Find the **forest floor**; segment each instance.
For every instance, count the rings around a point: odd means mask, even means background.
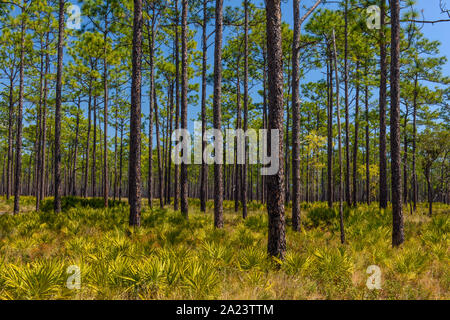
[[[346,245],[340,245],[339,224],[336,212],[328,209],[325,203],[302,204],[302,233],[293,233],[290,223],[290,208],[286,209],[287,221],[287,251],[285,261],[279,266],[267,257],[267,212],[259,203],[249,203],[249,216],[245,221],[233,209],[235,204],[229,200],[224,203],[225,228],[221,230],[213,228],[213,203],[208,203],[207,213],[200,213],[198,200],[190,200],[189,221],[171,209],[159,209],[156,201],[152,210],[143,205],[142,228],[134,229],[128,227],[128,205],[111,202],[110,209],[102,209],[102,199],[64,198],[62,214],[53,214],[51,198],[44,201],[41,212],[34,212],[34,198],[20,197],[23,211],[20,215],[0,214],[0,299],[450,299],[449,237],[450,229],[450,206],[434,204],[434,216],[428,218],[426,204],[420,204],[417,212],[411,215],[405,206],[405,243],[399,248],[391,248],[391,233],[392,219],[390,210],[380,210],[377,204],[359,206],[355,209],[345,209]],[[368,278],[375,279],[379,274],[365,273],[370,265],[378,265],[381,277],[380,288],[371,290],[366,285]],[[81,269],[81,289],[68,289],[74,280],[72,264]],[[11,212],[13,201],[0,199],[0,213]]]

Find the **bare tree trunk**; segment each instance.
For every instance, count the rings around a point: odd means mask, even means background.
[[[345,196],[348,207],[351,205],[350,176],[350,154],[349,131],[349,109],[348,86],[348,24],[348,0],[345,0],[345,6],[344,17],[345,21],[344,42],[344,69],[345,101],[345,152],[346,159],[345,180]]]
[[[96,192],[96,159],[97,151],[96,153],[97,138],[96,140],[97,132],[97,98],[94,94],[93,114],[94,120],[93,118],[94,123],[93,127],[93,152],[92,159],[93,163],[92,168],[92,173],[91,177],[92,181],[91,183],[92,189],[92,197],[96,197],[97,193]]]
[[[238,161],[237,154],[237,150],[238,146],[236,144],[235,149],[235,160],[236,158],[235,165],[236,169],[235,174],[235,212],[239,211],[239,202],[241,199],[242,191],[241,193],[242,181],[242,165],[237,163]],[[241,128],[241,108],[240,95],[241,97],[240,88],[240,59],[241,57],[240,52],[237,58],[236,69],[236,97],[237,109],[236,128],[237,130]]]
[[[328,76],[328,123],[327,130],[328,134],[327,145],[327,186],[328,194],[327,192],[328,207],[331,208],[333,207],[334,194],[333,189],[333,133],[332,129],[333,123],[332,124],[333,118],[333,73],[332,75],[333,67],[331,61],[331,55],[327,65],[329,70],[327,70]]]
[[[406,104],[406,108],[404,122],[404,143],[403,164],[403,201],[406,205],[407,204],[408,188],[408,180],[407,176],[408,170],[408,139],[407,126],[408,122],[409,108],[408,104]]]
[[[214,129],[221,130],[221,93],[222,71],[222,40],[223,18],[223,0],[216,0],[215,17],[215,39],[214,62],[214,87],[213,110],[213,121]],[[216,161],[214,164],[214,226],[217,228],[223,228],[223,202],[222,165]],[[218,144],[222,141],[215,141],[215,153],[219,148]]]
[[[179,64],[179,35],[178,31],[179,27],[179,17],[178,4],[178,0],[175,0],[175,11],[176,15],[175,26],[175,59],[176,75],[175,79],[176,83],[176,107],[175,128],[180,130],[180,97]],[[180,189],[179,182],[180,175],[179,172],[179,165],[175,164],[174,169],[174,210],[177,211],[179,206]]]
[[[359,75],[359,61],[357,61],[356,70],[357,83],[356,84],[355,118],[355,124],[354,122],[355,130],[354,142],[353,155],[353,189],[352,198],[353,196],[352,203],[355,208],[357,204],[357,164],[358,156],[357,158],[358,152],[358,141],[359,119],[359,99],[360,85],[359,80],[360,82]],[[348,114],[347,117],[348,119]]]
[[[161,149],[160,145],[159,124],[159,117],[158,113],[157,98],[155,93],[153,96],[154,104],[153,102],[154,107],[155,119],[156,139],[157,145],[157,150],[158,168],[159,186],[158,184],[159,190],[160,207],[162,208],[164,207],[163,198],[163,173],[162,164]]]
[[[181,93],[181,129],[187,129],[187,95],[188,91],[187,56],[187,22],[188,0],[182,0],[182,56]],[[181,163],[180,177],[181,183],[180,190],[181,202],[180,200],[182,214],[188,219],[188,180],[187,163]]]
[[[379,189],[380,194],[379,196],[380,208],[387,208],[387,170],[386,147],[386,81],[387,79],[386,62],[385,25],[385,0],[381,0],[380,12],[381,16],[380,23],[381,21],[380,36],[380,84],[379,99],[380,125],[379,148],[380,148],[379,161],[380,174]]]
[[[244,23],[244,118],[243,129],[245,133],[248,128],[248,0],[244,0],[244,10],[245,14]],[[247,216],[247,203],[248,199],[247,190],[248,168],[247,163],[247,158],[248,150],[246,140],[244,137],[244,162],[242,168],[242,187],[242,213],[244,220]]]
[[[106,48],[108,28],[108,23],[107,14],[106,12],[105,19],[104,42],[103,72],[104,99],[104,134],[103,139],[104,137],[103,145],[104,143],[103,158],[103,189],[104,207],[107,208],[108,206],[109,189],[108,178],[108,148],[107,139],[108,117],[108,67],[106,54],[107,54]]]
[[[417,182],[416,165],[416,148],[417,126],[416,122],[417,114],[417,97],[418,93],[417,88],[418,83],[417,74],[415,77],[414,86],[413,109],[413,141],[412,168],[412,188],[413,208],[414,212],[415,212],[417,208],[418,194]]]
[[[346,243],[345,242],[345,235],[343,217],[343,193],[342,195],[343,189],[343,178],[342,157],[341,134],[340,108],[339,103],[339,83],[337,61],[337,54],[334,28],[332,34],[333,38],[334,58],[334,64],[336,83],[336,106],[337,114],[338,136],[338,141],[339,163],[339,189],[338,193],[339,203],[340,232],[340,239],[342,244]]]
[[[61,101],[62,82],[63,56],[63,49],[64,27],[64,0],[59,0],[59,20],[58,43],[57,49],[58,53],[57,74],[56,92],[55,105],[55,153],[54,157],[55,161],[54,173],[55,177],[54,181],[55,187],[54,193],[55,197],[54,204],[54,209],[56,213],[61,212],[61,172],[60,174],[61,166]]]
[[[71,193],[74,197],[75,196],[77,195],[76,186],[76,180],[77,160],[78,147],[79,131],[79,127],[81,108],[81,99],[79,95],[78,100],[78,106],[76,120],[76,126],[75,143],[73,157],[74,157],[72,173],[72,178]]]
[[[397,247],[404,242],[404,232],[402,206],[400,161],[400,130],[399,126],[400,108],[400,63],[399,59],[400,49],[400,9],[399,0],[390,0],[391,14],[391,66],[390,79],[391,97],[390,102],[391,106],[390,119],[390,123],[391,159],[391,176],[392,198],[393,222],[392,245]]]
[[[278,130],[279,136],[279,169],[277,173],[272,175],[267,176],[267,186],[268,196],[267,201],[268,219],[268,254],[283,261],[286,249],[285,228],[284,187],[283,146],[283,83],[282,48],[281,25],[281,11],[280,0],[266,0],[266,17],[268,61],[268,87],[269,91],[268,98],[269,114],[268,129]],[[269,130],[268,145],[268,150],[272,150],[271,141],[271,133]]]
[[[84,178],[83,197],[87,199],[88,193],[88,181],[90,150],[90,142],[91,120],[91,111],[92,89],[92,81],[91,77],[89,81],[88,98],[88,124],[87,133],[86,148],[85,169]]]
[[[202,126],[201,130],[202,134],[202,153],[201,173],[200,196],[200,212],[206,212],[207,189],[208,167],[206,163],[203,158],[204,152],[206,148],[206,141],[203,140],[204,135],[206,131],[206,85],[207,57],[207,36],[206,32],[207,24],[207,0],[203,0],[203,13],[202,36],[202,81],[201,112]]]
[[[365,129],[366,149],[366,153],[365,157],[366,163],[366,201],[369,205],[371,201],[370,192],[370,146],[369,125],[369,90],[368,85],[366,82],[365,89],[365,113],[366,125]],[[366,67],[366,75],[367,73],[367,65]]]
[[[15,177],[14,188],[14,214],[18,214],[20,209],[19,201],[21,190],[21,178],[22,156],[21,154],[22,150],[22,120],[23,116],[24,76],[24,55],[25,47],[24,49],[25,33],[25,21],[23,16],[21,24],[21,41],[20,54],[19,77],[19,102],[17,115],[16,134],[16,146],[15,144],[16,152]],[[22,14],[24,14],[24,10],[22,7]]]
[[[140,159],[141,155],[141,136],[140,132],[141,122],[141,69],[142,47],[142,0],[134,0],[133,38],[132,55],[132,76],[131,99],[130,130],[130,143],[129,166],[129,201],[130,207],[129,226],[140,226],[141,210],[141,163]]]

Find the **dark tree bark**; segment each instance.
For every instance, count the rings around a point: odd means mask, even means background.
[[[244,23],[244,106],[244,114],[243,129],[245,133],[248,128],[248,0],[244,0],[244,16],[245,14]],[[245,137],[244,140],[244,162],[242,168],[242,184],[241,188],[242,192],[242,213],[244,220],[247,216],[247,197],[248,199],[247,190],[247,185],[248,171],[247,160],[248,148]]]
[[[223,0],[216,0],[215,17],[215,39],[214,62],[214,86],[213,109],[213,125],[215,130],[221,130],[221,93],[222,71],[222,40],[223,18]],[[223,199],[222,164],[217,163],[217,160],[214,164],[214,226],[217,228],[223,228]],[[219,142],[215,140],[215,152],[217,152]]]
[[[153,15],[151,21],[151,27],[147,24],[148,41],[149,49],[149,57],[150,77],[149,100],[149,139],[148,170],[148,178],[147,182],[148,186],[148,205],[152,208],[153,196],[153,111],[155,98],[154,98],[156,94],[154,76],[154,57],[155,35],[155,23],[156,19],[155,14],[155,9],[153,6]]]
[[[365,133],[366,153],[365,157],[366,165],[366,201],[369,205],[371,200],[370,193],[370,146],[369,125],[369,90],[368,85],[366,82],[365,89],[365,116],[366,122]],[[367,65],[366,67],[366,75],[367,73]]]
[[[282,53],[281,20],[281,11],[280,0],[266,0],[266,7],[267,48],[268,52],[267,60],[268,64],[268,101],[269,113],[268,130],[274,129],[279,131],[279,169],[277,173],[272,175],[267,176],[267,207],[269,220],[268,223],[268,254],[283,261],[286,249],[285,227],[284,187],[283,148],[283,78]],[[270,140],[271,135],[269,130],[268,143],[268,150],[272,149]]]
[[[21,32],[19,72],[19,101],[17,114],[16,127],[16,146],[15,144],[16,152],[15,162],[14,195],[14,214],[18,214],[20,209],[20,205],[21,181],[22,157],[21,153],[22,151],[22,123],[23,115],[24,83],[24,57],[25,25],[24,16],[21,22]],[[24,8],[22,8],[22,14],[24,14]]]
[[[129,201],[130,207],[129,226],[140,226],[141,208],[141,163],[140,159],[141,155],[141,136],[140,132],[141,122],[141,69],[142,47],[142,0],[134,0],[133,38],[132,53],[132,75],[131,98],[130,131],[130,143],[129,166]]]
[[[92,163],[93,161],[92,168],[91,177],[92,197],[96,197],[97,193],[96,184],[96,159],[97,153],[96,151],[97,141],[97,98],[94,94],[93,113],[93,143],[93,148]]]
[[[413,129],[412,162],[412,188],[413,208],[414,212],[416,211],[418,198],[417,176],[416,171],[416,150],[417,128],[417,101],[418,89],[417,91],[418,79],[416,74],[414,85],[413,108]]]
[[[327,193],[328,207],[331,208],[333,207],[334,194],[333,189],[333,133],[332,129],[333,125],[333,76],[333,67],[331,61],[331,52],[327,52],[330,56],[329,60],[327,64],[328,82],[328,98],[327,119],[328,117],[327,125],[328,123],[327,130],[327,185]]]
[[[235,171],[235,212],[239,211],[239,201],[241,200],[242,172],[242,165],[237,163],[238,158],[237,157],[237,144],[235,147],[235,157],[236,161],[235,166],[236,170]],[[241,55],[239,51],[236,66],[236,99],[237,107],[236,128],[237,130],[241,128],[241,107],[240,96],[241,96],[240,89],[240,63]]]
[[[360,82],[359,75],[359,61],[357,62],[356,71],[357,77],[356,81],[357,81],[356,85],[355,118],[355,124],[354,122],[355,130],[354,138],[353,159],[353,185],[352,202],[355,208],[357,204],[357,176],[358,142],[359,119],[359,99],[360,85],[359,80]]]
[[[47,121],[46,117],[47,107],[48,82],[46,77],[44,79],[43,103],[42,110],[42,126],[41,133],[42,131],[41,145],[41,151],[40,155],[41,159],[41,163],[40,167],[43,173],[40,176],[40,199],[44,199],[47,193],[46,188],[47,174],[45,174],[46,160],[45,155],[46,157],[46,150],[47,128]],[[50,62],[49,55],[47,52],[46,56],[45,69],[45,74],[49,73],[49,64]],[[46,47],[49,42],[49,33],[47,33],[46,38]]]
[[[202,35],[202,80],[201,107],[201,111],[202,129],[201,127],[202,136],[203,138],[206,131],[206,85],[207,57],[207,36],[206,32],[207,22],[207,0],[203,0],[203,12]],[[206,212],[207,190],[208,168],[206,163],[203,158],[203,156],[206,146],[206,141],[205,142],[202,137],[202,155],[201,172],[200,195],[200,212]]]
[[[107,208],[108,206],[109,189],[108,174],[108,148],[107,139],[108,117],[108,74],[107,53],[107,49],[106,42],[107,44],[108,24],[107,13],[106,11],[105,18],[104,42],[103,61],[103,76],[104,98],[104,120],[103,153],[103,193],[104,207]],[[107,7],[108,9],[108,2],[106,2]]]
[[[54,182],[54,209],[56,213],[61,212],[61,152],[61,102],[62,81],[63,63],[64,18],[64,0],[60,0],[59,3],[58,41],[57,50],[58,52],[56,84],[55,113],[55,132],[54,177],[55,175]]]
[[[400,111],[400,63],[399,59],[400,49],[400,9],[399,0],[390,0],[391,16],[391,68],[390,72],[391,104],[390,120],[391,162],[391,176],[392,198],[393,222],[392,245],[397,247],[404,242],[404,235],[401,187],[400,150],[400,129],[399,125]]]
[[[181,129],[187,130],[187,98],[188,88],[187,59],[187,22],[188,0],[182,0],[182,53],[181,92]],[[187,164],[182,161],[180,170],[180,178],[181,182],[180,189],[180,197],[181,211],[184,216],[188,219],[188,181]]]
[[[121,119],[120,130],[120,142],[119,161],[119,179],[118,183],[119,185],[119,189],[118,194],[119,202],[121,201],[122,193],[122,181],[123,155],[123,138],[124,126],[123,119]]]
[[[386,61],[385,27],[385,0],[381,0],[380,13],[380,22],[381,26],[380,31],[380,78],[379,101],[380,123],[379,150],[379,165],[380,173],[379,190],[380,194],[379,196],[380,208],[387,208],[387,169],[386,146],[386,82],[387,78]]]
[[[406,108],[404,120],[404,142],[403,163],[403,201],[406,205],[408,198],[407,200],[408,194],[408,175],[407,177],[408,171],[408,137],[407,126],[408,122],[409,108],[408,104],[406,104]]]
[[[175,12],[176,16],[175,25],[175,68],[176,66],[175,80],[176,84],[175,89],[176,105],[175,128],[180,130],[180,97],[179,64],[179,35],[178,31],[179,27],[179,21],[178,0],[175,0]],[[179,172],[179,165],[175,164],[174,169],[174,210],[177,211],[179,206],[180,189],[179,182],[180,175]]]
[[[89,79],[88,96],[88,124],[87,133],[86,148],[85,169],[84,178],[83,197],[87,198],[88,194],[88,177],[89,169],[90,147],[90,142],[91,120],[91,113],[92,91],[92,78]]]
[[[340,239],[342,244],[346,243],[345,242],[345,235],[343,217],[343,183],[342,179],[343,175],[342,160],[341,125],[340,117],[339,94],[339,82],[337,62],[337,54],[335,36],[334,28],[332,33],[333,39],[334,64],[336,83],[336,108],[337,114],[338,136],[338,143],[339,165],[339,189],[338,193],[339,205],[340,230]]]
[[[159,193],[160,207],[162,208],[164,207],[163,196],[163,172],[162,163],[161,148],[160,144],[159,123],[159,118],[157,100],[156,94],[153,95],[154,102],[155,124],[156,133],[157,151],[158,167],[159,189]]]
[[[78,102],[76,120],[76,129],[74,147],[73,157],[74,157],[73,163],[72,174],[71,193],[73,196],[77,196],[76,183],[77,157],[78,150],[79,130],[80,117],[81,109],[81,99],[79,95],[78,100]]]
[[[344,80],[345,92],[344,90],[345,98],[345,146],[346,154],[345,183],[345,196],[348,207],[351,205],[350,176],[350,154],[349,131],[349,109],[348,86],[348,31],[348,0],[345,0],[345,6],[344,17],[345,21],[344,42]]]

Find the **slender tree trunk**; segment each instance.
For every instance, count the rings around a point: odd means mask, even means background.
[[[345,98],[345,148],[346,152],[345,154],[346,158],[345,189],[345,196],[348,207],[351,205],[350,176],[350,154],[349,131],[349,109],[348,86],[348,31],[348,0],[345,0],[345,8],[344,17],[345,21],[344,42],[344,78],[345,92],[344,90]]]
[[[340,106],[339,105],[339,83],[337,61],[337,54],[335,36],[334,28],[332,34],[333,38],[334,58],[334,64],[336,83],[336,108],[337,114],[338,136],[338,141],[339,163],[339,189],[338,193],[339,203],[340,232],[340,239],[342,244],[346,243],[345,242],[345,235],[343,217],[343,185],[342,176],[343,178],[342,157],[341,134]]]
[[[129,201],[130,207],[129,226],[140,226],[141,210],[141,163],[140,159],[141,155],[141,136],[140,132],[141,124],[141,69],[142,47],[142,25],[143,21],[142,14],[142,0],[134,0],[133,38],[132,53],[132,75],[131,98],[130,129],[130,143],[129,166]]]
[[[380,21],[381,25],[380,32],[380,85],[379,98],[380,126],[379,147],[380,151],[379,156],[380,179],[379,184],[379,193],[380,191],[379,199],[381,208],[387,208],[387,169],[386,146],[386,82],[387,78],[386,61],[385,27],[385,0],[381,0],[380,13]]]
[[[180,92],[179,69],[179,17],[178,4],[178,0],[175,0],[175,11],[176,15],[175,26],[175,64],[176,70],[175,74],[176,90],[175,94],[176,98],[176,105],[175,128],[180,130]],[[179,172],[179,165],[175,164],[174,169],[174,210],[177,211],[179,206],[180,189],[179,182],[180,175]]]
[[[366,125],[365,129],[366,149],[366,153],[365,157],[366,165],[366,201],[369,205],[371,200],[370,193],[370,146],[369,125],[369,90],[367,82],[365,85],[365,113]],[[367,73],[367,65],[366,67],[366,75]]]
[[[116,105],[115,112],[115,126],[114,145],[114,176],[113,195],[113,199],[114,203],[116,201],[117,193],[117,160],[118,134],[118,111],[119,107],[120,106]],[[116,86],[116,97],[118,97],[117,88]]]
[[[359,119],[359,94],[360,90],[359,67],[359,61],[357,61],[356,70],[356,81],[357,81],[356,85],[355,118],[355,124],[354,122],[355,130],[354,142],[353,155],[353,189],[352,198],[353,206],[356,207],[357,203],[357,171],[358,149],[358,141]]]
[[[268,98],[269,113],[268,130],[278,130],[279,136],[279,169],[277,173],[267,176],[267,186],[268,196],[267,201],[268,219],[268,254],[282,260],[284,259],[286,249],[285,228],[284,188],[283,147],[283,81],[282,50],[281,23],[281,11],[280,0],[266,0],[266,17],[268,61],[268,87],[269,91]],[[272,150],[271,139],[271,132],[269,132],[269,138],[268,149]]]
[[[92,197],[96,197],[97,193],[96,192],[96,156],[97,154],[96,149],[97,141],[96,137],[97,133],[97,98],[94,94],[93,115],[94,119],[92,120],[94,121],[93,128],[93,148],[92,163],[93,161],[92,170],[92,174],[91,178],[92,180],[91,184],[92,188]]]
[[[206,141],[203,140],[206,130],[206,85],[207,57],[207,36],[206,32],[207,24],[207,0],[203,0],[203,13],[202,36],[202,81],[201,112],[202,126],[201,130],[202,134],[202,153],[201,174],[200,197],[200,212],[206,212],[207,190],[208,167],[203,158],[204,152],[206,148]]]
[[[399,126],[400,108],[400,63],[399,59],[400,49],[400,9],[399,0],[390,0],[391,14],[391,56],[390,89],[391,97],[390,102],[391,106],[390,119],[391,171],[392,202],[393,218],[392,246],[398,246],[404,242],[404,236],[401,189],[400,154],[400,130]]]
[[[156,139],[157,145],[157,151],[158,167],[159,187],[159,191],[160,207],[162,208],[164,207],[163,198],[163,175],[162,160],[160,143],[159,126],[159,117],[158,113],[157,98],[155,93],[153,96],[154,104],[153,102],[154,107],[155,119]]]
[[[123,134],[124,128],[123,119],[121,119],[120,132],[120,142],[119,161],[119,195],[118,193],[119,202],[121,202],[122,192],[122,181],[123,155]]]
[[[428,206],[429,215],[431,218],[432,214],[432,209],[433,197],[433,193],[431,181],[431,175],[430,171],[431,171],[429,166],[428,165],[425,169],[425,174],[427,185],[427,191],[428,201],[429,205]]]
[[[41,148],[41,167],[42,173],[40,176],[40,187],[39,189],[41,193],[40,199],[44,199],[46,195],[46,188],[47,174],[45,174],[45,170],[46,158],[45,160],[46,152],[47,126],[46,112],[47,110],[47,104],[48,84],[47,77],[44,77],[44,90],[43,95],[42,118],[42,126],[41,133],[42,131]],[[47,52],[46,56],[45,69],[45,76],[49,70],[49,64],[50,60]],[[47,33],[46,38],[46,46],[48,45],[49,39],[49,33]],[[48,160],[47,163],[48,165]]]
[[[105,16],[104,45],[103,58],[103,75],[104,97],[104,137],[103,145],[104,143],[103,158],[103,189],[104,207],[107,208],[108,206],[109,189],[108,176],[108,145],[107,140],[108,118],[108,75],[107,52],[107,43],[108,25],[107,12]]]
[[[91,77],[89,81],[88,96],[88,126],[87,131],[86,150],[85,167],[85,171],[83,193],[83,197],[87,198],[88,194],[88,175],[89,171],[90,143],[91,120],[91,111],[92,89],[92,80]]]
[[[222,68],[222,40],[223,18],[223,0],[216,0],[215,17],[215,39],[214,62],[214,87],[213,110],[213,125],[215,130],[221,130],[221,102]],[[214,165],[214,226],[217,228],[223,228],[223,203],[222,164],[215,162]],[[223,143],[220,141],[214,141],[216,153],[219,148],[219,143]]]
[[[76,185],[76,180],[77,160],[78,147],[79,131],[79,127],[81,108],[81,99],[79,95],[78,100],[78,106],[76,120],[76,130],[75,143],[73,157],[74,157],[72,175],[72,179],[71,192],[73,196],[77,196]]]
[[[245,133],[248,128],[248,0],[244,0],[244,11],[245,15],[244,22],[244,118],[243,129]],[[248,199],[247,190],[247,183],[248,173],[247,158],[248,150],[246,140],[244,136],[244,162],[242,168],[242,209],[242,213],[244,220],[247,216],[247,203]]]
[[[417,208],[418,194],[417,182],[416,165],[416,148],[417,126],[416,122],[417,112],[417,97],[418,93],[417,89],[418,81],[417,74],[415,77],[414,86],[413,109],[413,144],[412,149],[413,147],[412,158],[412,188],[413,208],[414,212],[415,212]]]
[[[409,108],[408,104],[406,104],[406,108],[404,122],[404,143],[403,164],[403,201],[406,205],[407,203],[408,189],[408,180],[407,176],[408,170],[408,137],[407,126],[408,122]]]
[[[55,103],[55,151],[54,158],[55,156],[54,173],[55,178],[54,181],[54,193],[55,197],[54,204],[54,209],[57,214],[61,212],[61,139],[61,96],[62,86],[63,52],[64,24],[64,0],[59,0],[59,19],[58,42],[57,49],[58,53],[57,72],[56,94]]]
[[[328,207],[331,208],[333,207],[334,194],[333,193],[333,133],[332,129],[333,123],[333,77],[332,70],[333,72],[333,68],[330,57],[327,65],[328,65],[328,100],[328,124],[327,131],[328,129],[327,150],[327,186],[328,194],[327,192],[328,200]]]
[[[24,58],[25,24],[24,17],[22,17],[21,28],[21,41],[20,54],[19,77],[19,102],[17,115],[16,134],[16,146],[15,144],[16,152],[15,177],[14,188],[14,214],[18,214],[20,209],[19,201],[21,190],[21,178],[22,156],[21,154],[22,150],[22,126],[23,110],[24,70]],[[24,14],[24,9],[22,9],[22,14]]]
[[[188,92],[187,55],[187,22],[188,0],[182,0],[182,54],[181,95],[181,129],[187,130],[187,96]],[[183,162],[181,165],[180,180],[181,180],[180,190],[181,202],[180,200],[182,214],[188,219],[188,179],[187,164]]]
[[[242,181],[242,165],[237,163],[238,162],[237,151],[238,146],[236,144],[235,149],[235,157],[236,161],[235,168],[236,166],[235,177],[235,212],[239,211],[239,202],[241,199],[242,191],[241,193]],[[237,130],[241,129],[241,104],[240,95],[241,97],[240,88],[240,62],[241,56],[239,52],[238,54],[236,66],[236,95],[237,109],[236,128]]]
[[[293,30],[292,57],[292,122],[293,120],[292,129],[292,187],[293,191],[292,198],[292,227],[294,231],[301,231],[300,192],[300,123],[301,119],[300,110],[299,79],[300,65],[299,67],[300,47],[300,35],[301,31],[300,18],[300,0],[293,0],[294,29]]]

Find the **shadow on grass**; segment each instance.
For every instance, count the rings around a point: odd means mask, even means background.
[[[104,207],[104,198],[82,198],[70,196],[61,198],[61,210],[65,211],[71,208],[77,207],[99,209]],[[47,199],[42,202],[41,207],[41,211],[45,212],[49,212],[54,210],[54,199]],[[115,200],[117,201],[108,200],[108,205],[111,209],[111,207],[118,206],[126,202]]]

